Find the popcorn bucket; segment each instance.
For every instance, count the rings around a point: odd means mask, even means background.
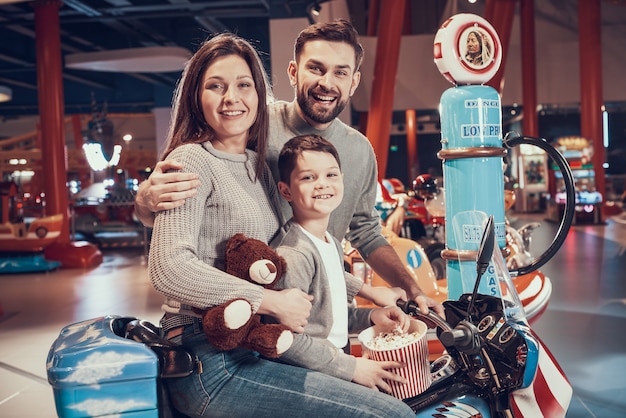
[[[403,384],[398,382],[387,381],[391,388],[392,395],[399,399],[405,399],[413,397],[425,391],[432,384],[432,379],[428,356],[427,327],[425,323],[411,318],[411,324],[407,333],[416,333],[416,338],[411,341],[393,341],[393,337],[387,342],[389,347],[383,347],[379,340],[375,345],[374,339],[382,333],[390,332],[390,329],[374,325],[364,330],[357,336],[363,348],[363,354],[367,353],[368,358],[379,361],[397,361],[405,363],[406,367],[392,370],[393,372],[405,378],[407,383]]]

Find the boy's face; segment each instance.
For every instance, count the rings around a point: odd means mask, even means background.
[[[281,195],[291,204],[295,219],[299,221],[303,220],[322,219],[328,217],[333,210],[338,207],[342,200],[344,192],[343,176],[336,160],[331,154],[325,152],[309,151],[304,151],[298,158],[290,177],[290,184],[281,181],[278,185]]]

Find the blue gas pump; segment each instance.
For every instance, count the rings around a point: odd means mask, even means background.
[[[502,53],[500,40],[494,28],[482,17],[472,14],[456,14],[442,24],[435,37],[433,50],[436,65],[443,76],[454,85],[442,94],[440,102],[441,142],[442,148],[437,156],[442,160],[445,191],[446,229],[446,247],[441,253],[447,264],[448,298],[453,300],[473,291],[476,260],[484,219],[493,215],[497,244],[502,250],[506,244],[503,159],[509,148],[525,142],[542,148],[554,159],[566,179],[567,201],[574,202],[573,180],[569,167],[558,151],[541,139],[525,137],[516,137],[503,140],[501,103],[499,94],[494,88],[485,85],[497,72],[501,63]],[[489,265],[479,288],[479,293],[496,296],[501,296],[494,267]],[[531,265],[524,268],[524,274],[534,271],[550,259],[565,239],[565,234],[558,233],[548,250]],[[561,223],[560,233],[572,222],[573,206],[568,205]],[[511,272],[512,277],[520,273],[520,272]]]

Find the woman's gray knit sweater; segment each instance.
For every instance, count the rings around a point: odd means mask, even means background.
[[[154,225],[149,257],[149,277],[156,290],[166,296],[165,311],[192,315],[191,307],[204,308],[220,304],[237,297],[243,297],[251,303],[256,313],[262,299],[262,287],[231,276],[224,272],[225,245],[229,238],[238,232],[268,243],[273,238],[282,223],[282,218],[274,208],[278,208],[278,193],[269,169],[265,170],[264,176],[256,181],[254,171],[258,154],[247,149],[245,154],[230,154],[214,149],[211,142],[201,144],[189,144],[178,147],[168,156],[182,163],[185,172],[198,173],[201,181],[197,195],[189,199],[181,207],[157,213]],[[170,321],[169,327],[190,323],[190,318],[175,315],[174,321]]]

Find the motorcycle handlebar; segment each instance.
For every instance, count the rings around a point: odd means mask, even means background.
[[[566,190],[566,200],[564,212],[556,235],[548,249],[530,264],[515,270],[510,271],[511,276],[514,277],[528,274],[538,269],[550,260],[560,248],[564,241],[571,226],[575,212],[575,189],[573,176],[570,167],[566,160],[560,152],[549,144],[545,139],[526,136],[517,136],[503,139],[503,145],[509,149],[522,144],[530,144],[538,147],[542,149],[554,160],[563,176]]]
[[[437,327],[445,331],[452,331],[452,327],[440,316],[431,309],[430,309],[428,314],[426,315],[422,313],[418,305],[415,301],[407,301],[399,299],[396,303],[404,312],[410,315],[414,316],[423,321],[429,326],[429,328]]]
[[[396,303],[404,312],[417,318],[425,322],[429,328],[438,327],[441,331],[439,338],[442,344],[447,347],[454,347],[459,351],[472,354],[478,352],[480,348],[480,341],[478,337],[478,333],[475,326],[467,321],[461,321],[457,327],[453,328],[440,316],[432,310],[426,315],[421,312],[416,302],[410,301],[398,300]]]

